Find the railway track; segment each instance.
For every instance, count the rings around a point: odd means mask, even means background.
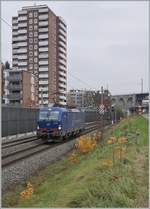
[[[31,146],[24,146],[23,149],[21,149],[10,151],[7,155],[6,148],[11,148],[11,145],[14,146],[22,144],[23,146],[23,144],[27,145],[27,143],[24,138],[21,144],[21,142],[19,139],[20,142],[16,141],[16,144],[12,143],[7,143],[7,147],[2,145],[2,167],[5,167],[17,162],[18,161],[22,160],[31,156],[47,150],[60,145],[60,144],[67,143],[67,141],[73,140],[74,139],[79,136],[84,135],[99,128],[100,126],[100,122],[98,125],[95,121],[94,123],[90,123],[86,124],[89,126],[85,129],[85,131],[79,134],[75,137],[70,137],[69,139],[61,141],[61,142],[53,144],[51,143],[47,143],[44,141],[40,141],[37,143],[32,143]],[[27,141],[29,142],[37,140],[39,140],[35,137],[31,138]],[[94,125],[91,125],[92,124]]]

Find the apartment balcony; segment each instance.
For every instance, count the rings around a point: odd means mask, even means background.
[[[12,44],[12,48],[15,49],[19,48],[18,47],[18,44],[14,43],[16,44]]]
[[[13,82],[17,81],[21,81],[22,79],[21,73],[20,75],[9,75],[7,78],[8,81],[13,81],[11,82],[15,81]]]
[[[27,14],[27,10],[21,10],[17,12],[19,13],[17,14],[23,15]]]
[[[40,47],[39,48],[39,52],[48,52],[48,47],[42,47],[44,48]]]
[[[27,60],[27,55],[18,55],[18,59],[19,61],[22,60]]]
[[[66,66],[66,61],[65,61],[61,59],[59,59],[59,63],[61,63]]]
[[[48,39],[48,32],[47,34],[43,34],[39,35],[39,39]]]
[[[40,8],[39,11],[39,13],[48,13],[49,9],[48,11],[48,8]]]
[[[18,41],[18,37],[12,37],[12,42],[17,42]]]
[[[39,97],[42,98],[43,97],[44,98],[48,98],[48,94],[43,93],[43,95],[41,94],[39,94]]]
[[[48,58],[48,53],[41,53],[43,54],[39,54],[39,58]]]
[[[43,14],[39,15],[39,20],[47,20],[48,18],[48,14],[44,14],[42,15]]]
[[[17,52],[19,53],[17,54],[22,53],[27,53],[27,48],[21,48],[20,49],[19,48]]]
[[[13,59],[17,59],[18,61],[18,55],[13,55]]]
[[[39,41],[39,46],[48,46],[48,41]]]
[[[48,72],[48,67],[39,67],[39,72]]]
[[[60,83],[59,81],[58,86],[62,88],[66,88],[66,84],[62,83]]]
[[[19,84],[20,85],[13,84],[9,84],[7,87],[8,90],[21,90],[22,86]]]
[[[59,71],[59,75],[62,76],[66,77],[66,73],[62,72],[64,71]]]
[[[39,91],[44,91],[42,92],[47,91],[48,91],[48,87],[39,87]]]
[[[19,36],[17,40],[20,41],[26,41],[27,40],[27,36]]]
[[[27,46],[27,42],[21,42],[17,43],[18,47],[23,47]]]
[[[66,43],[65,45],[63,41],[59,41],[59,44],[65,48],[66,50]]]
[[[47,84],[48,86],[48,80],[39,80],[39,86],[41,84],[42,85]]]
[[[59,104],[62,105],[66,105],[66,102],[64,101],[59,101]]]
[[[66,31],[65,31],[60,28],[59,28],[58,32],[60,33],[58,34],[61,34],[65,36],[66,38],[67,36],[67,35]]]
[[[13,31],[12,34],[13,37],[18,35],[18,31]]]
[[[48,26],[48,21],[40,21],[39,24],[39,26]]]
[[[62,47],[58,47],[58,50],[63,53],[66,54],[66,50]]]
[[[65,67],[62,65],[60,65],[58,66],[60,70],[66,71],[66,65]]]
[[[12,63],[13,65],[17,65],[18,64],[18,60],[14,60]]]
[[[60,22],[59,23],[60,28],[61,28],[65,31],[66,31],[66,27]]]
[[[20,100],[22,97],[20,93],[10,93],[12,94],[8,94],[7,97],[8,99],[13,100]]]
[[[64,96],[60,95],[59,98],[63,100],[66,100],[66,96]]]
[[[13,18],[12,20],[12,24],[18,24],[18,19],[17,18]]]
[[[58,36],[60,40],[61,40],[66,43],[66,38],[63,38],[65,37],[59,34]]]
[[[22,22],[18,23],[18,28],[26,28],[27,26],[27,22]]]
[[[66,78],[64,78],[60,76],[59,77],[59,81],[61,81],[65,83],[66,83]]]
[[[42,60],[44,61],[39,61],[39,65],[48,65],[48,60]]]
[[[47,74],[43,73],[45,74],[40,73],[39,76],[39,78],[48,78],[48,72]]]
[[[27,62],[18,62],[18,67],[21,66],[27,66]]]
[[[60,56],[58,57],[60,57],[64,59],[65,59],[66,62],[66,56],[62,53],[57,54]]]
[[[19,29],[18,32],[20,34],[26,34],[27,32],[27,30],[25,29]]]
[[[27,21],[27,16],[19,16],[18,18],[18,22],[21,21]]]
[[[39,32],[44,32],[42,33],[47,32],[48,32],[48,28],[39,28]]]
[[[18,49],[13,49],[12,52],[13,52],[13,56],[17,54],[18,53]]]
[[[12,28],[12,30],[18,30],[18,26],[13,25]]]

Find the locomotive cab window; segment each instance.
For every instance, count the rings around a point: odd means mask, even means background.
[[[59,112],[57,111],[50,111],[48,115],[48,120],[58,120],[59,116]]]

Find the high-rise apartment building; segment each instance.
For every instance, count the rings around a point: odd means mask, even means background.
[[[67,76],[66,72],[67,68],[67,42],[66,25],[64,21],[61,17],[56,16],[46,5],[40,5],[38,6],[32,6],[24,7],[18,12],[18,16],[12,17],[12,58],[13,68],[22,70],[26,70],[33,73],[36,77],[36,81],[35,83],[37,91],[38,103],[41,104],[46,104],[56,102],[62,105],[66,105],[66,96]]]

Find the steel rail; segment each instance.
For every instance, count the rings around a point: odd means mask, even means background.
[[[22,160],[31,156],[47,150],[68,142],[69,141],[75,139],[80,136],[83,135],[84,135],[97,129],[100,128],[99,124],[97,125],[95,125],[88,128],[83,132],[78,135],[79,136],[73,137],[70,139],[61,141],[61,142],[54,144],[39,144],[29,148],[30,147],[23,149],[25,150],[19,150],[16,152],[14,152],[4,156],[3,154],[2,159],[2,167],[5,167],[10,165],[18,161]]]

